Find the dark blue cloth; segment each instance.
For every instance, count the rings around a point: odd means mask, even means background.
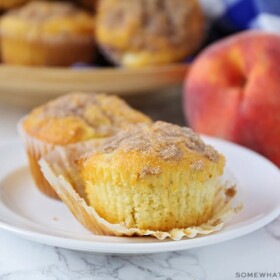
[[[215,15],[215,20],[218,25],[227,30],[234,31],[238,31],[246,29],[260,29],[275,32],[280,32],[280,0],[201,0],[202,2],[213,5],[216,5],[216,11],[220,11]],[[207,13],[207,9],[204,11]]]

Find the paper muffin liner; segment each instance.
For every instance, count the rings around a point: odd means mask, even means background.
[[[61,198],[57,194],[54,188],[49,183],[42,172],[39,164],[39,160],[46,155],[52,151],[57,148],[62,148],[63,146],[48,143],[40,140],[30,135],[24,130],[23,125],[24,118],[19,121],[18,126],[18,131],[20,135],[24,142],[28,158],[31,173],[36,185],[41,192],[50,197],[60,200]],[[102,139],[98,140],[91,140],[83,142],[78,146],[80,147],[79,152],[80,154],[85,148],[95,146],[102,141]],[[73,147],[77,144],[70,144],[66,146],[69,152],[74,151]],[[73,153],[71,156],[73,158],[77,155]],[[66,172],[67,170],[62,171]]]
[[[229,181],[223,181],[217,190],[216,199],[212,217],[207,222],[197,226],[188,227],[183,229],[175,228],[169,231],[163,231],[145,230],[137,228],[128,228],[124,223],[116,224],[110,223],[98,215],[94,208],[88,205],[86,196],[84,192],[83,182],[80,176],[79,171],[75,163],[75,159],[84,153],[88,152],[98,145],[99,143],[95,141],[88,141],[88,143],[81,143],[64,148],[61,147],[56,149],[42,158],[39,163],[43,172],[45,177],[61,199],[67,206],[79,222],[92,232],[98,235],[125,236],[153,236],[161,240],[169,237],[174,240],[180,240],[185,236],[191,238],[201,235],[209,234],[219,230],[242,208],[241,204],[233,207],[233,199],[236,192],[235,185]]]
[[[30,135],[24,130],[23,125],[24,118],[19,121],[18,126],[18,131],[20,135],[24,142],[25,147],[28,158],[30,170],[36,185],[40,191],[49,197],[59,199],[59,197],[55,191],[45,178],[40,168],[38,161],[45,155],[59,146],[53,144],[47,143],[36,138]]]

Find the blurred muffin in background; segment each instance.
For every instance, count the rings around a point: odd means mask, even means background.
[[[5,10],[13,8],[21,5],[30,1],[31,0],[0,0],[0,10]]]
[[[96,24],[96,40],[107,57],[115,63],[127,66],[139,66],[163,64],[175,62],[182,60],[196,50],[202,41],[204,28],[204,24],[202,13],[199,4],[197,0],[145,0],[141,1],[135,0],[101,0],[98,5]]]
[[[92,60],[94,51],[94,41],[93,37],[94,29],[94,23],[93,16],[70,3],[62,2],[32,1],[24,6],[9,12],[3,16],[0,25],[1,39],[2,59],[4,63],[11,64],[43,66],[68,66],[78,62],[88,63]]]
[[[66,146],[66,145],[89,140],[106,138],[111,136],[122,130],[139,123],[151,124],[151,119],[138,111],[133,109],[125,102],[121,99],[115,96],[109,96],[102,94],[90,94],[76,93],[63,96],[32,110],[19,124],[19,131],[24,140],[29,160],[30,169],[37,186],[44,193],[51,197],[57,198],[56,194],[44,177],[38,164],[38,160],[44,155],[58,146]]]

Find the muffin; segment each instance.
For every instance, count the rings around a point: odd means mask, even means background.
[[[239,211],[241,206],[233,207],[233,200],[236,190],[229,177],[224,175],[225,158],[209,145],[204,144],[200,137],[191,130],[162,122],[156,122],[151,126],[144,124],[139,124],[132,126],[112,137],[100,142],[82,142],[65,147],[58,147],[43,157],[39,162],[45,177],[79,222],[95,234],[103,235],[132,236],[136,235],[141,236],[149,235],[161,239],[170,238],[178,240],[185,236],[192,238],[200,234],[209,234],[220,229],[235,213]],[[222,173],[225,178],[221,178]]]
[[[93,152],[86,155],[80,162],[81,177],[85,183],[85,189],[89,203],[103,219],[113,224],[124,224],[129,228],[137,228],[142,230],[169,231],[175,228],[184,228],[192,226],[197,226],[206,222],[211,216],[213,211],[215,195],[218,188],[218,179],[223,173],[225,162],[224,157],[211,147],[203,143],[200,137],[190,129],[162,122],[156,122],[151,126],[139,125],[129,130],[120,133],[116,136],[109,139]]]
[[[103,0],[99,2],[96,20],[96,40],[106,56],[115,63],[127,66],[136,66],[155,65],[181,61],[193,52],[201,43],[203,35],[203,19],[201,10],[197,0],[146,0],[142,1],[134,0]]]
[[[2,58],[4,63],[11,64],[42,66],[68,66],[78,62],[82,62],[86,63],[92,61],[94,50],[94,39],[93,41],[94,26],[93,17],[88,13],[74,6],[73,4],[65,2],[58,2],[32,1],[24,6],[9,12],[3,16],[0,25],[1,38]]]
[[[13,8],[21,5],[30,1],[31,0],[0,0],[0,10],[5,10]]]
[[[24,139],[29,160],[30,169],[36,184],[41,191],[51,197],[57,198],[57,196],[53,189],[48,184],[41,172],[38,161],[42,156],[58,146],[65,146],[69,144],[95,139],[99,139],[109,137],[126,128],[137,123],[150,123],[151,121],[147,116],[131,108],[123,101],[119,98],[114,96],[76,93],[63,96],[35,109],[22,120],[19,125],[20,133]]]

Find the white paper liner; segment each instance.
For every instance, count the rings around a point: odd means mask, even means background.
[[[86,199],[83,189],[83,183],[80,177],[79,172],[75,164],[75,159],[79,155],[91,150],[100,143],[94,141],[90,141],[86,144],[77,144],[67,148],[58,148],[41,159],[39,163],[43,172],[45,177],[55,190],[61,199],[68,207],[77,219],[87,228],[92,232],[99,235],[128,236],[153,236],[161,240],[169,237],[174,240],[180,240],[185,236],[191,238],[201,235],[209,234],[219,230],[242,208],[241,204],[234,207],[232,206],[235,193],[235,184],[229,182],[229,181],[221,183],[221,187],[217,191],[215,204],[212,217],[205,223],[198,226],[188,227],[184,229],[173,229],[169,231],[164,231],[144,230],[137,228],[127,228],[125,224],[112,224],[107,221],[98,215],[94,208],[88,205]]]
[[[40,140],[26,133],[23,127],[23,123],[25,118],[24,116],[19,122],[17,128],[20,136],[24,142],[25,147],[27,154],[29,158],[29,165],[31,169],[33,177],[37,187],[45,194],[53,198],[59,198],[42,173],[38,164],[38,162],[42,157],[50,152],[55,149],[58,145],[51,144]]]
[[[37,186],[43,193],[53,198],[60,199],[55,190],[49,183],[46,179],[40,168],[39,164],[39,160],[44,156],[48,154],[55,149],[66,149],[62,146],[48,143],[35,138],[26,133],[23,128],[24,117],[18,122],[18,131],[25,145],[26,151],[29,157],[33,157],[34,161],[38,162],[38,170],[35,170],[36,174],[34,179]],[[83,153],[84,149],[87,150],[94,147],[104,140],[102,139],[98,140],[92,140],[86,141],[79,145],[79,151],[75,148],[77,144],[71,144],[67,145],[67,159],[61,152],[61,158],[64,164],[62,169],[63,174],[67,174],[67,179],[71,178],[71,167],[74,163],[70,160],[78,157],[77,151],[79,154]],[[82,185],[75,182],[76,190],[82,192],[79,194],[83,195],[83,188],[77,188]]]

